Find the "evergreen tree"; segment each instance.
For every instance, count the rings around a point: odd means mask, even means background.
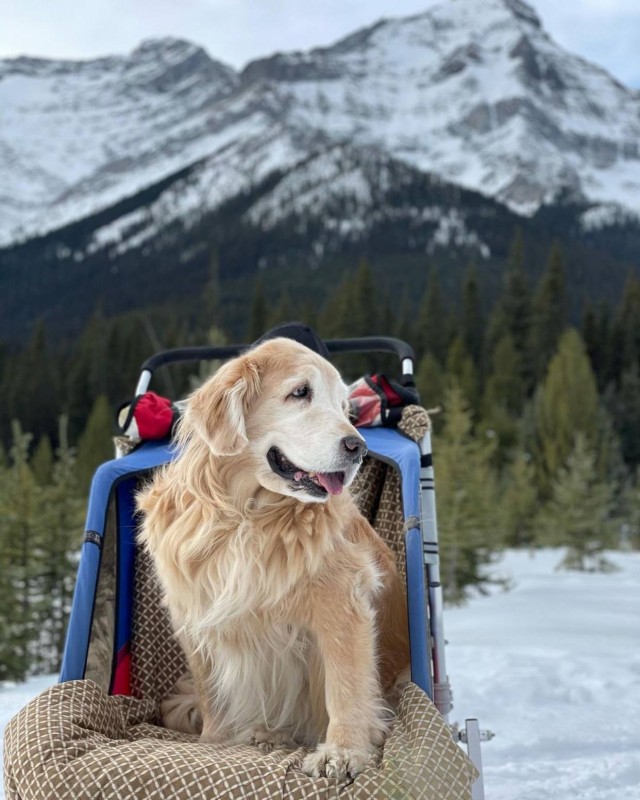
[[[487,379],[482,402],[482,427],[496,437],[496,445],[494,466],[501,467],[508,458],[511,450],[516,446],[520,428],[520,416],[525,400],[525,390],[520,368],[520,360],[511,336],[506,333],[494,349],[492,369]]]
[[[532,546],[536,539],[536,518],[539,506],[539,500],[536,484],[535,468],[529,455],[524,452],[519,452],[507,470],[504,491],[501,499],[500,510],[506,545],[510,547],[519,547]]]
[[[553,481],[551,499],[538,517],[539,533],[538,541],[542,544],[554,546],[567,546],[567,553],[558,566],[565,569],[599,571],[612,568],[603,551],[614,544],[614,530],[611,519],[613,499],[613,487],[608,483],[597,479],[595,453],[583,432],[576,432],[574,445],[565,464],[558,472]]]
[[[259,275],[255,281],[253,297],[247,331],[247,341],[254,342],[268,330],[268,307],[263,285],[262,279]]]
[[[91,407],[93,398],[103,394],[107,395],[114,388],[109,385],[109,376],[108,351],[110,335],[110,325],[99,308],[93,315],[75,346],[67,381],[67,412],[69,417],[70,435],[76,440],[86,425],[87,412]]]
[[[565,290],[565,279],[562,252],[557,241],[552,247],[547,268],[539,283],[533,303],[530,351],[533,356],[536,381],[543,378],[550,360],[554,354],[560,337],[567,324],[567,314]]]
[[[149,325],[145,315],[140,313],[130,313],[113,320],[108,329],[107,358],[107,396],[114,404],[131,397],[138,377],[141,364],[155,351],[162,348],[159,338]],[[91,401],[99,395],[92,395],[86,409],[91,407]]]
[[[461,333],[466,350],[472,359],[477,371],[481,371],[481,364],[483,341],[483,325],[476,266],[472,264],[467,271],[463,286],[463,305],[462,310]]]
[[[298,316],[299,321],[318,331],[319,323],[319,318],[317,305],[307,298],[301,304]]]
[[[435,357],[432,353],[426,353],[419,362],[417,367],[415,379],[417,388],[421,398],[421,402],[427,409],[436,409],[440,407],[444,401],[445,383],[445,378],[443,369]],[[434,424],[437,430],[439,420],[435,419]]]
[[[599,391],[603,391],[611,379],[610,326],[610,318],[609,309],[602,304],[597,312],[592,306],[588,304],[584,314],[582,326],[582,335],[585,345],[596,379]]]
[[[399,301],[397,299],[392,306],[392,311],[395,320],[392,330],[392,335],[410,344],[414,349],[418,363],[420,363],[420,352],[416,338],[415,321],[415,304],[412,303],[406,287]]]
[[[31,459],[31,468],[37,483],[41,486],[46,486],[52,483],[54,466],[54,455],[50,440],[48,436],[41,437],[34,453]]]
[[[396,336],[397,324],[397,318],[393,308],[391,300],[388,291],[385,292],[380,305],[379,320],[379,326],[378,328],[381,335],[390,336]]]
[[[507,332],[512,336],[516,349],[521,357],[521,372],[526,385],[531,385],[530,347],[531,311],[531,296],[527,278],[523,270],[519,269],[508,272],[505,281],[505,290],[501,302]]]
[[[445,362],[449,339],[449,323],[435,267],[431,267],[427,285],[416,320],[416,331],[414,336],[415,346],[419,358],[428,353],[432,353],[441,364]]]
[[[184,392],[191,392],[198,388],[222,366],[225,360],[213,360],[201,361],[198,366],[197,374],[193,374],[193,369],[188,376],[188,381]],[[213,346],[223,346],[229,343],[223,330],[215,326],[211,326],[207,332],[206,339],[207,344]]]
[[[600,402],[596,416],[596,426],[593,435],[593,445],[596,456],[596,469],[598,478],[602,480],[609,480],[621,489],[628,477],[629,470],[624,462],[620,437],[616,429],[612,415],[607,409],[605,402]]]
[[[353,283],[351,275],[346,275],[333,291],[328,292],[325,304],[319,319],[319,332],[326,339],[345,338],[351,334],[350,306],[353,287]]]
[[[525,255],[526,251],[522,227],[516,226],[510,245],[508,257],[508,270],[511,271],[521,272],[525,270]]]
[[[471,410],[477,411],[479,403],[479,393],[477,372],[471,357],[468,353],[462,336],[458,335],[452,341],[447,353],[446,366],[447,377],[456,381],[461,390],[463,395],[470,405]]]
[[[294,317],[291,310],[291,302],[288,292],[285,290],[282,294],[279,303],[274,308],[268,319],[268,328],[274,327],[277,325],[292,321]]]
[[[636,472],[635,478],[626,489],[624,496],[624,518],[625,522],[622,527],[622,533],[623,543],[628,547],[634,550],[640,550],[640,473]]]
[[[517,351],[512,337],[507,333],[499,340],[494,351],[492,359],[491,372],[487,380],[484,400],[485,416],[490,417],[495,408],[501,408],[515,417],[521,412],[525,398],[525,388],[520,367],[520,357]]]
[[[76,560],[82,537],[85,505],[85,500],[77,495],[77,480],[73,455],[68,442],[68,421],[64,416],[59,419],[59,446],[51,484],[44,489],[41,518],[38,527],[38,536],[32,553],[37,589],[32,612],[38,628],[37,646],[31,667],[44,672],[56,672],[60,669],[68,615],[70,610],[77,564]]]
[[[354,273],[347,275],[334,292],[330,294],[322,315],[321,331],[325,338],[343,338],[360,337],[381,332],[377,328],[379,323],[378,302],[374,277],[369,263],[363,258]],[[336,359],[336,365],[347,375],[354,378],[376,369],[378,358],[369,356],[350,356]]]
[[[320,332],[326,339],[359,337],[384,332],[376,330],[379,318],[377,296],[374,278],[370,265],[366,260],[362,260],[354,274],[346,277],[334,292],[330,295],[323,311]],[[366,373],[378,370],[380,358],[373,356],[366,356],[336,357],[335,363],[347,380],[357,378]]]
[[[565,463],[573,447],[576,435],[581,432],[586,435],[589,446],[593,445],[597,425],[598,397],[595,378],[580,335],[575,329],[570,329],[561,336],[557,352],[550,364],[544,382],[535,398],[535,421],[542,466],[547,477],[554,475]]]
[[[349,293],[350,306],[349,329],[348,327],[349,336],[359,337],[370,335],[374,332],[378,333],[378,316],[375,312],[378,307],[377,295],[375,281],[371,267],[366,259],[362,259],[359,264],[351,283],[351,289]]]
[[[57,366],[57,360],[49,347],[44,323],[40,320],[35,326],[32,337],[26,348],[15,360],[11,376],[11,383],[3,383],[3,392],[5,396],[7,419],[20,419],[23,425],[37,437],[48,434],[53,440],[57,432],[55,422],[60,405],[60,387],[59,382],[61,370]]]
[[[32,660],[32,646],[39,632],[32,616],[35,578],[33,563],[33,552],[35,548],[42,511],[42,494],[28,464],[28,454],[31,435],[23,432],[19,423],[15,420],[12,424],[13,442],[10,452],[10,465],[2,471],[0,486],[0,561],[3,571],[3,579],[0,584],[0,678],[24,680]]]
[[[534,368],[531,350],[531,329],[532,309],[531,292],[524,268],[524,255],[522,233],[518,230],[512,245],[508,268],[504,277],[502,292],[491,312],[487,326],[484,354],[485,363],[495,363],[494,354],[499,341],[506,336],[510,336],[517,351],[522,382],[527,394],[532,390],[534,382]]]
[[[464,599],[466,587],[473,585],[481,588],[486,579],[481,568],[490,562],[499,538],[495,516],[499,510],[496,480],[491,464],[493,445],[491,441],[474,436],[472,430],[471,412],[459,388],[454,385],[445,393],[445,422],[442,434],[438,437],[434,454],[442,561],[442,574],[445,597],[448,601],[459,602]]]
[[[632,366],[640,362],[640,281],[631,276],[626,283],[621,301],[613,320],[611,328],[610,347],[610,378],[619,384],[623,373]]]
[[[202,312],[203,322],[203,326],[206,330],[212,326],[221,326],[221,291],[219,275],[219,255],[217,246],[212,246],[209,256],[209,276],[203,292],[203,308]]]
[[[57,437],[61,444],[49,481],[40,486],[27,460],[31,435],[23,433],[20,424],[14,421],[10,464],[0,467],[0,557],[4,578],[0,585],[0,679],[23,679],[29,671],[53,671],[59,669],[66,624],[73,589],[77,555],[83,529],[84,501],[77,496],[75,471],[67,440],[67,424],[62,419]],[[49,466],[45,457],[41,457],[40,466]],[[47,453],[47,447],[43,444],[38,452]]]
[[[88,490],[94,473],[97,467],[104,462],[114,457],[114,448],[112,439],[113,429],[113,421],[112,410],[106,395],[100,395],[95,401],[88,419],[86,427],[78,443],[77,460],[76,465],[79,490],[84,495]]]
[[[627,465],[633,468],[640,466],[640,370],[638,363],[634,363],[623,372],[617,400],[615,418],[617,431],[620,437],[623,458]]]
[[[18,358],[16,355],[11,356],[3,352],[3,356],[0,373],[0,444],[8,446],[11,432],[10,425],[11,417],[10,408],[13,397],[14,388],[16,384],[16,374]]]

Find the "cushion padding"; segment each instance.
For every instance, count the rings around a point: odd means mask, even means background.
[[[127,800],[134,797],[149,800],[207,800],[211,798],[266,800],[274,799],[303,800],[366,800],[390,798],[401,800],[463,800],[470,797],[470,786],[475,777],[475,768],[454,741],[440,714],[417,685],[409,684],[402,693],[398,717],[381,754],[351,784],[338,786],[334,780],[309,778],[299,769],[306,750],[277,750],[267,756],[253,746],[224,746],[198,743],[196,737],[170,731],[157,725],[157,707],[153,701],[123,696],[109,696],[92,681],[84,680],[55,685],[33,700],[10,722],[5,733],[5,788],[7,800]]]

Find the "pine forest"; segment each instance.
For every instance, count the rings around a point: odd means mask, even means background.
[[[251,282],[251,298],[241,315],[218,281],[214,258],[208,285],[187,313],[162,306],[109,317],[99,306],[74,342],[51,334],[40,319],[26,344],[0,344],[0,561],[7,579],[0,586],[0,681],[59,669],[91,479],[96,466],[112,457],[116,408],[133,394],[140,364],[156,350],[192,344],[227,343],[239,337],[250,343],[276,323],[297,320],[312,325],[326,338],[389,334],[410,342],[416,353],[416,384],[433,423],[434,462],[445,596],[448,603],[463,603],[470,592],[486,590],[487,568],[505,547],[565,546],[559,569],[610,570],[609,549],[640,547],[640,280],[630,276],[617,302],[587,303],[576,313],[560,244],[553,244],[542,263],[531,266],[521,235],[515,234],[499,291],[487,302],[481,267],[469,262],[462,285],[452,293],[443,270],[426,263],[424,285],[417,294],[405,288],[394,293],[383,287],[366,259],[343,271],[344,278],[316,297],[290,293],[269,283],[268,270]],[[152,388],[171,398],[185,397],[204,371],[183,366],[159,371]],[[380,371],[395,377],[398,365],[391,359],[360,356],[335,362],[348,382],[367,372]]]

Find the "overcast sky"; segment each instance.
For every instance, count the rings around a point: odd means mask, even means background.
[[[0,56],[31,55],[67,58],[82,58],[131,51],[142,39],[168,35],[182,37],[205,46],[210,55],[238,68],[254,58],[280,50],[303,49],[331,43],[345,34],[385,16],[401,16],[419,12],[435,4],[435,0],[269,0],[13,0],[3,4],[0,26]],[[604,66],[625,84],[640,88],[640,0],[529,0],[541,16],[546,29],[564,47]]]

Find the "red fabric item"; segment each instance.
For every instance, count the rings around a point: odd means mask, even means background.
[[[363,379],[350,387],[350,400],[352,404],[352,408],[356,411],[356,418],[355,425],[358,427],[371,427],[381,425],[381,398]]]
[[[387,378],[382,374],[375,374],[371,376],[372,382],[379,386],[383,391],[386,397],[389,406],[400,406],[404,404],[404,400],[393,387]]]
[[[149,391],[139,398],[134,410],[134,414],[141,440],[161,439],[169,434],[173,420],[173,411],[170,400]]]
[[[127,642],[119,651],[116,658],[116,665],[114,679],[112,689],[112,694],[117,695],[131,695],[131,684],[130,680],[131,674],[131,657],[129,651],[129,647]]]
[[[367,375],[354,383],[349,388],[351,410],[350,415],[356,427],[391,426],[396,426],[401,417],[403,407],[420,402],[417,392],[413,385],[407,385],[403,386],[381,374]]]

